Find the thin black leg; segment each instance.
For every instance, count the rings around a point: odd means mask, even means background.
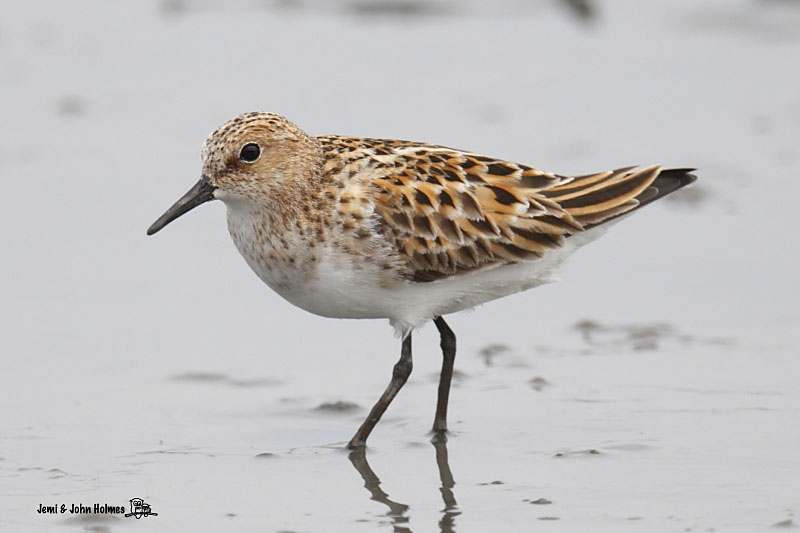
[[[454,366],[454,362],[456,351],[456,339],[455,335],[443,318],[440,316],[435,318],[434,322],[440,333],[440,344],[443,356],[443,361],[438,390],[438,396],[437,407],[433,427],[434,432],[441,433],[447,431],[447,413],[449,394]]]
[[[403,339],[400,358],[394,366],[392,378],[389,384],[364,421],[350,441],[347,446],[350,450],[366,445],[366,440],[377,423],[391,402],[406,382],[412,370],[411,332]]]

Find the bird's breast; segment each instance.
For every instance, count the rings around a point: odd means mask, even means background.
[[[392,306],[383,298],[377,296],[389,286],[401,283],[377,256],[366,255],[360,250],[351,246],[346,236],[332,228],[306,229],[296,226],[276,231],[267,218],[228,207],[228,228],[233,241],[242,256],[259,278],[290,303],[317,315],[339,318],[389,318]]]

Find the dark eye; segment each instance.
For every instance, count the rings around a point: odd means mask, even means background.
[[[250,163],[256,161],[259,157],[261,153],[261,150],[258,144],[253,143],[249,143],[244,145],[241,149],[239,157],[241,161]]]

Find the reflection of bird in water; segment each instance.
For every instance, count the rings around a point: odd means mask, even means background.
[[[441,433],[434,436],[432,443],[436,451],[436,459],[441,485],[440,490],[444,504],[443,515],[439,524],[441,533],[449,533],[454,531],[455,521],[455,517],[461,514],[458,508],[453,489],[455,482],[449,465],[446,434]]]
[[[248,264],[263,281],[293,304],[318,315],[339,318],[387,318],[402,340],[401,357],[394,367],[391,381],[347,446],[364,446],[369,434],[410,375],[412,367],[411,331],[432,320],[440,332],[443,358],[433,430],[439,434],[447,430],[447,408],[457,340],[443,316],[553,281],[560,266],[574,250],[600,236],[606,223],[691,183],[696,178],[685,169],[630,168],[579,176],[564,176],[470,152],[425,143],[328,135],[311,137],[291,122],[275,114],[256,112],[238,116],[215,130],[204,145],[202,179],[147,230],[150,235],[201,203],[218,198],[226,204],[229,234]]]
[[[392,520],[393,530],[397,532],[410,533],[411,529],[406,525],[409,521],[408,513],[409,509],[408,505],[396,502],[390,499],[387,493],[380,488],[381,481],[371,468],[366,457],[366,450],[363,446],[354,449],[349,453],[348,458],[359,473],[364,482],[364,487],[370,492],[371,500],[379,502],[390,508],[386,515]],[[435,456],[441,484],[440,490],[444,504],[442,511],[443,515],[439,523],[439,529],[441,533],[454,533],[455,519],[461,513],[458,509],[453,490],[455,483],[449,466],[446,434],[438,434],[431,441],[435,449]]]
[[[398,503],[390,499],[387,493],[380,488],[380,480],[371,468],[366,458],[366,447],[358,447],[350,452],[348,457],[353,465],[359,473],[364,481],[364,487],[371,493],[371,500],[379,502],[387,506],[389,510],[387,514],[392,520],[394,531],[401,532],[412,532],[409,528],[401,525],[408,523],[409,519],[407,513],[409,506],[401,503]]]

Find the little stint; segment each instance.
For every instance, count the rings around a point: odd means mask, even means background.
[[[150,236],[181,215],[210,200],[219,199],[226,205],[228,230],[241,255],[263,281],[292,304],[321,316],[340,318],[388,318],[401,340],[401,357],[394,367],[390,383],[348,444],[350,448],[364,446],[372,429],[408,378],[412,368],[411,332],[431,319],[439,330],[443,357],[433,429],[437,434],[447,430],[447,407],[457,339],[442,316],[552,281],[566,258],[579,247],[598,237],[611,222],[696,180],[690,169],[628,168],[579,176],[560,175],[474,153],[425,143],[333,135],[311,136],[283,117],[265,111],[240,115],[217,128],[204,143],[202,178],[146,231]]]

